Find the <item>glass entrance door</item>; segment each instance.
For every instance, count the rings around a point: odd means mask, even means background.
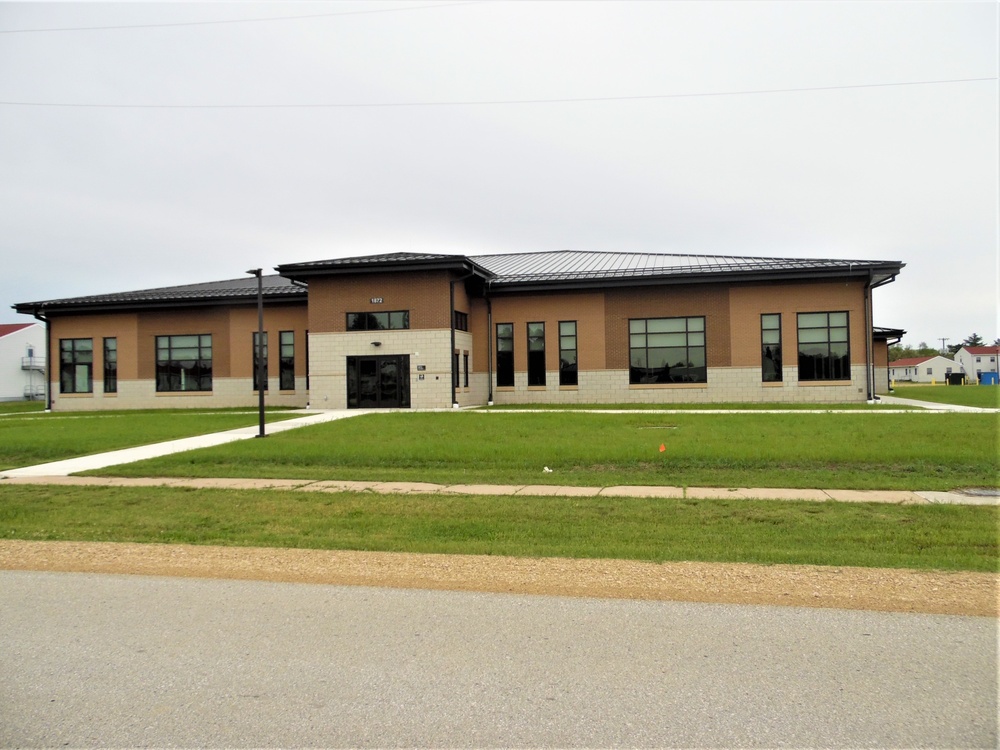
[[[369,356],[347,357],[347,408],[410,408],[409,375],[409,355],[388,355],[386,356]]]

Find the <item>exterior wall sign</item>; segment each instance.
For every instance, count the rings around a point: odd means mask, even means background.
[[[384,298],[382,297],[372,297],[370,301],[372,305],[373,304],[383,304],[384,302]]]

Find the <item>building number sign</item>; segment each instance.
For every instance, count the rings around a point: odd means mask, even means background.
[[[373,304],[383,304],[385,298],[381,297],[372,297],[370,301],[372,305]]]

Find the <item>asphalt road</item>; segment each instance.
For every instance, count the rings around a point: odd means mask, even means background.
[[[997,747],[997,623],[995,619],[771,607],[628,601],[82,574],[0,572],[0,745],[7,747],[304,747],[990,747]]]

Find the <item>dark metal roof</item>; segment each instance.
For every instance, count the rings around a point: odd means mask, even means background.
[[[893,339],[900,340],[907,332],[903,329],[890,328],[882,327],[873,327],[872,332],[874,340],[886,340]]]
[[[251,303],[256,301],[257,279],[249,276],[244,278],[141,290],[34,302],[18,303],[12,307],[20,313],[30,314],[74,312],[184,306],[240,302]],[[299,299],[305,303],[307,290],[278,275],[267,275],[262,277],[263,294],[265,301],[285,300],[292,301]]]
[[[752,257],[615,252],[565,251],[476,256],[470,259],[495,275],[489,282],[490,289],[507,287],[534,288],[557,288],[589,285],[614,285],[618,283],[659,283],[719,280],[723,277],[747,280],[770,280],[844,275],[867,277],[871,272],[876,282],[886,280],[897,274],[905,264],[893,261]]]
[[[391,253],[314,261],[281,265],[274,268],[278,273],[292,279],[305,279],[316,276],[340,275],[377,272],[403,272],[425,270],[450,270],[472,272],[482,276],[488,275],[466,256],[451,254],[438,254],[397,252]]]

